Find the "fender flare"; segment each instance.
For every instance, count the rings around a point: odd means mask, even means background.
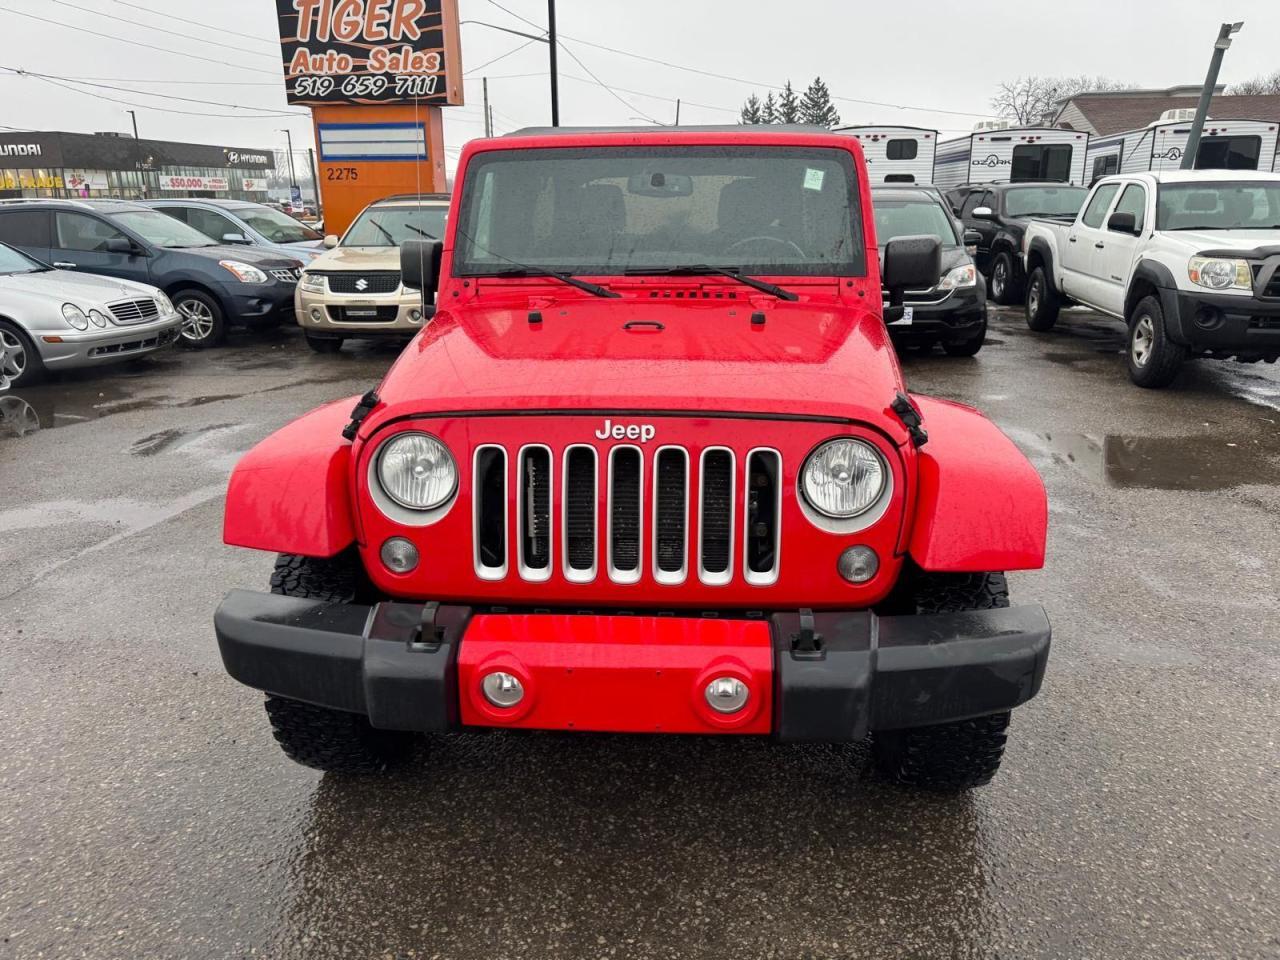
[[[266,551],[315,557],[332,557],[356,542],[350,482],[351,444],[342,437],[342,430],[360,397],[352,397],[317,408],[267,437],[242,457],[231,474],[226,499],[223,536],[225,544]]]
[[[1038,255],[1043,264],[1047,282],[1056,293],[1061,291],[1057,288],[1054,266],[1054,251],[1048,241],[1041,237],[1033,237],[1028,250],[1027,260],[1023,267],[1028,275],[1035,269],[1031,266],[1031,260],[1034,255]]]
[[[938,572],[995,572],[1041,568],[1044,562],[1048,521],[1047,494],[1038,472],[1010,439],[979,411],[957,403],[913,395],[929,432],[929,442],[917,453],[917,490],[914,519],[907,552],[922,570]]]
[[[1124,304],[1124,318],[1126,322],[1139,299],[1137,287],[1141,283],[1147,283],[1154,287],[1159,298],[1164,316],[1166,333],[1174,343],[1186,345],[1190,342],[1184,331],[1177,294],[1177,285],[1172,273],[1166,265],[1155,260],[1141,259],[1130,277]]]

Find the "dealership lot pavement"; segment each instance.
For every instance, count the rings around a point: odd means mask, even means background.
[[[1280,951],[1280,369],[1194,363],[1176,390],[1144,393],[1126,381],[1120,325],[1072,310],[1049,337],[1032,337],[1015,313],[996,315],[987,348],[974,360],[908,356],[904,365],[913,389],[980,405],[1031,455],[1049,487],[1052,519],[1048,568],[1011,578],[1016,601],[1044,603],[1056,629],[1044,692],[1016,713],[1006,766],[993,785],[962,799],[922,798],[871,779],[864,752],[736,740],[474,735],[430,742],[410,770],[376,782],[332,779],[288,763],[271,740],[258,696],[223,675],[210,616],[226,589],[264,587],[272,558],[221,546],[222,491],[230,466],[256,441],[313,405],[368,389],[396,354],[388,345],[314,357],[291,332],[267,340],[244,335],[207,354],[172,353],[100,376],[77,376],[0,400],[0,957],[449,957],[1275,957]]]

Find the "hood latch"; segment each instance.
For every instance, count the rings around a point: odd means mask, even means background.
[[[380,398],[376,390],[371,390],[363,396],[352,412],[350,421],[343,429],[342,434],[344,438],[354,442],[361,424],[380,402]]]
[[[918,409],[905,393],[898,392],[890,408],[898,417],[908,431],[915,447],[920,448],[928,442],[928,433],[923,427],[923,418]]]

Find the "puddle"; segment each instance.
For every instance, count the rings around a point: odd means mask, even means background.
[[[16,396],[0,396],[0,437],[22,437],[41,429],[41,423],[38,413],[28,401]]]
[[[149,457],[170,449],[178,449],[194,442],[212,433],[228,430],[242,429],[244,425],[228,424],[217,424],[191,430],[174,428],[161,431],[135,441],[130,447],[129,453],[138,456]]]
[[[1082,434],[1043,434],[1036,434],[1036,442],[1057,460],[1072,466],[1090,478],[1118,488],[1210,492],[1250,485],[1280,485],[1280,445],[1273,436],[1242,439],[1218,436],[1154,437],[1108,436],[1100,438]]]

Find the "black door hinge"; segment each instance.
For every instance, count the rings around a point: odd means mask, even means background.
[[[363,396],[352,412],[350,422],[344,427],[342,434],[345,439],[352,441],[356,438],[360,425],[369,414],[380,402],[380,398],[375,390],[371,390]]]
[[[922,426],[923,420],[919,411],[906,394],[898,392],[890,407],[907,429],[914,444],[918,448],[923,446],[929,439],[927,431]]]
[[[798,654],[806,654],[812,657],[820,657],[823,652],[823,636],[816,631],[813,610],[805,608],[799,611],[800,628],[798,632],[792,635],[791,640],[792,652]]]
[[[411,649],[418,650],[428,650],[437,649],[444,640],[445,629],[435,622],[440,608],[440,603],[436,601],[430,601],[425,604],[423,608],[420,621],[410,645]]]

